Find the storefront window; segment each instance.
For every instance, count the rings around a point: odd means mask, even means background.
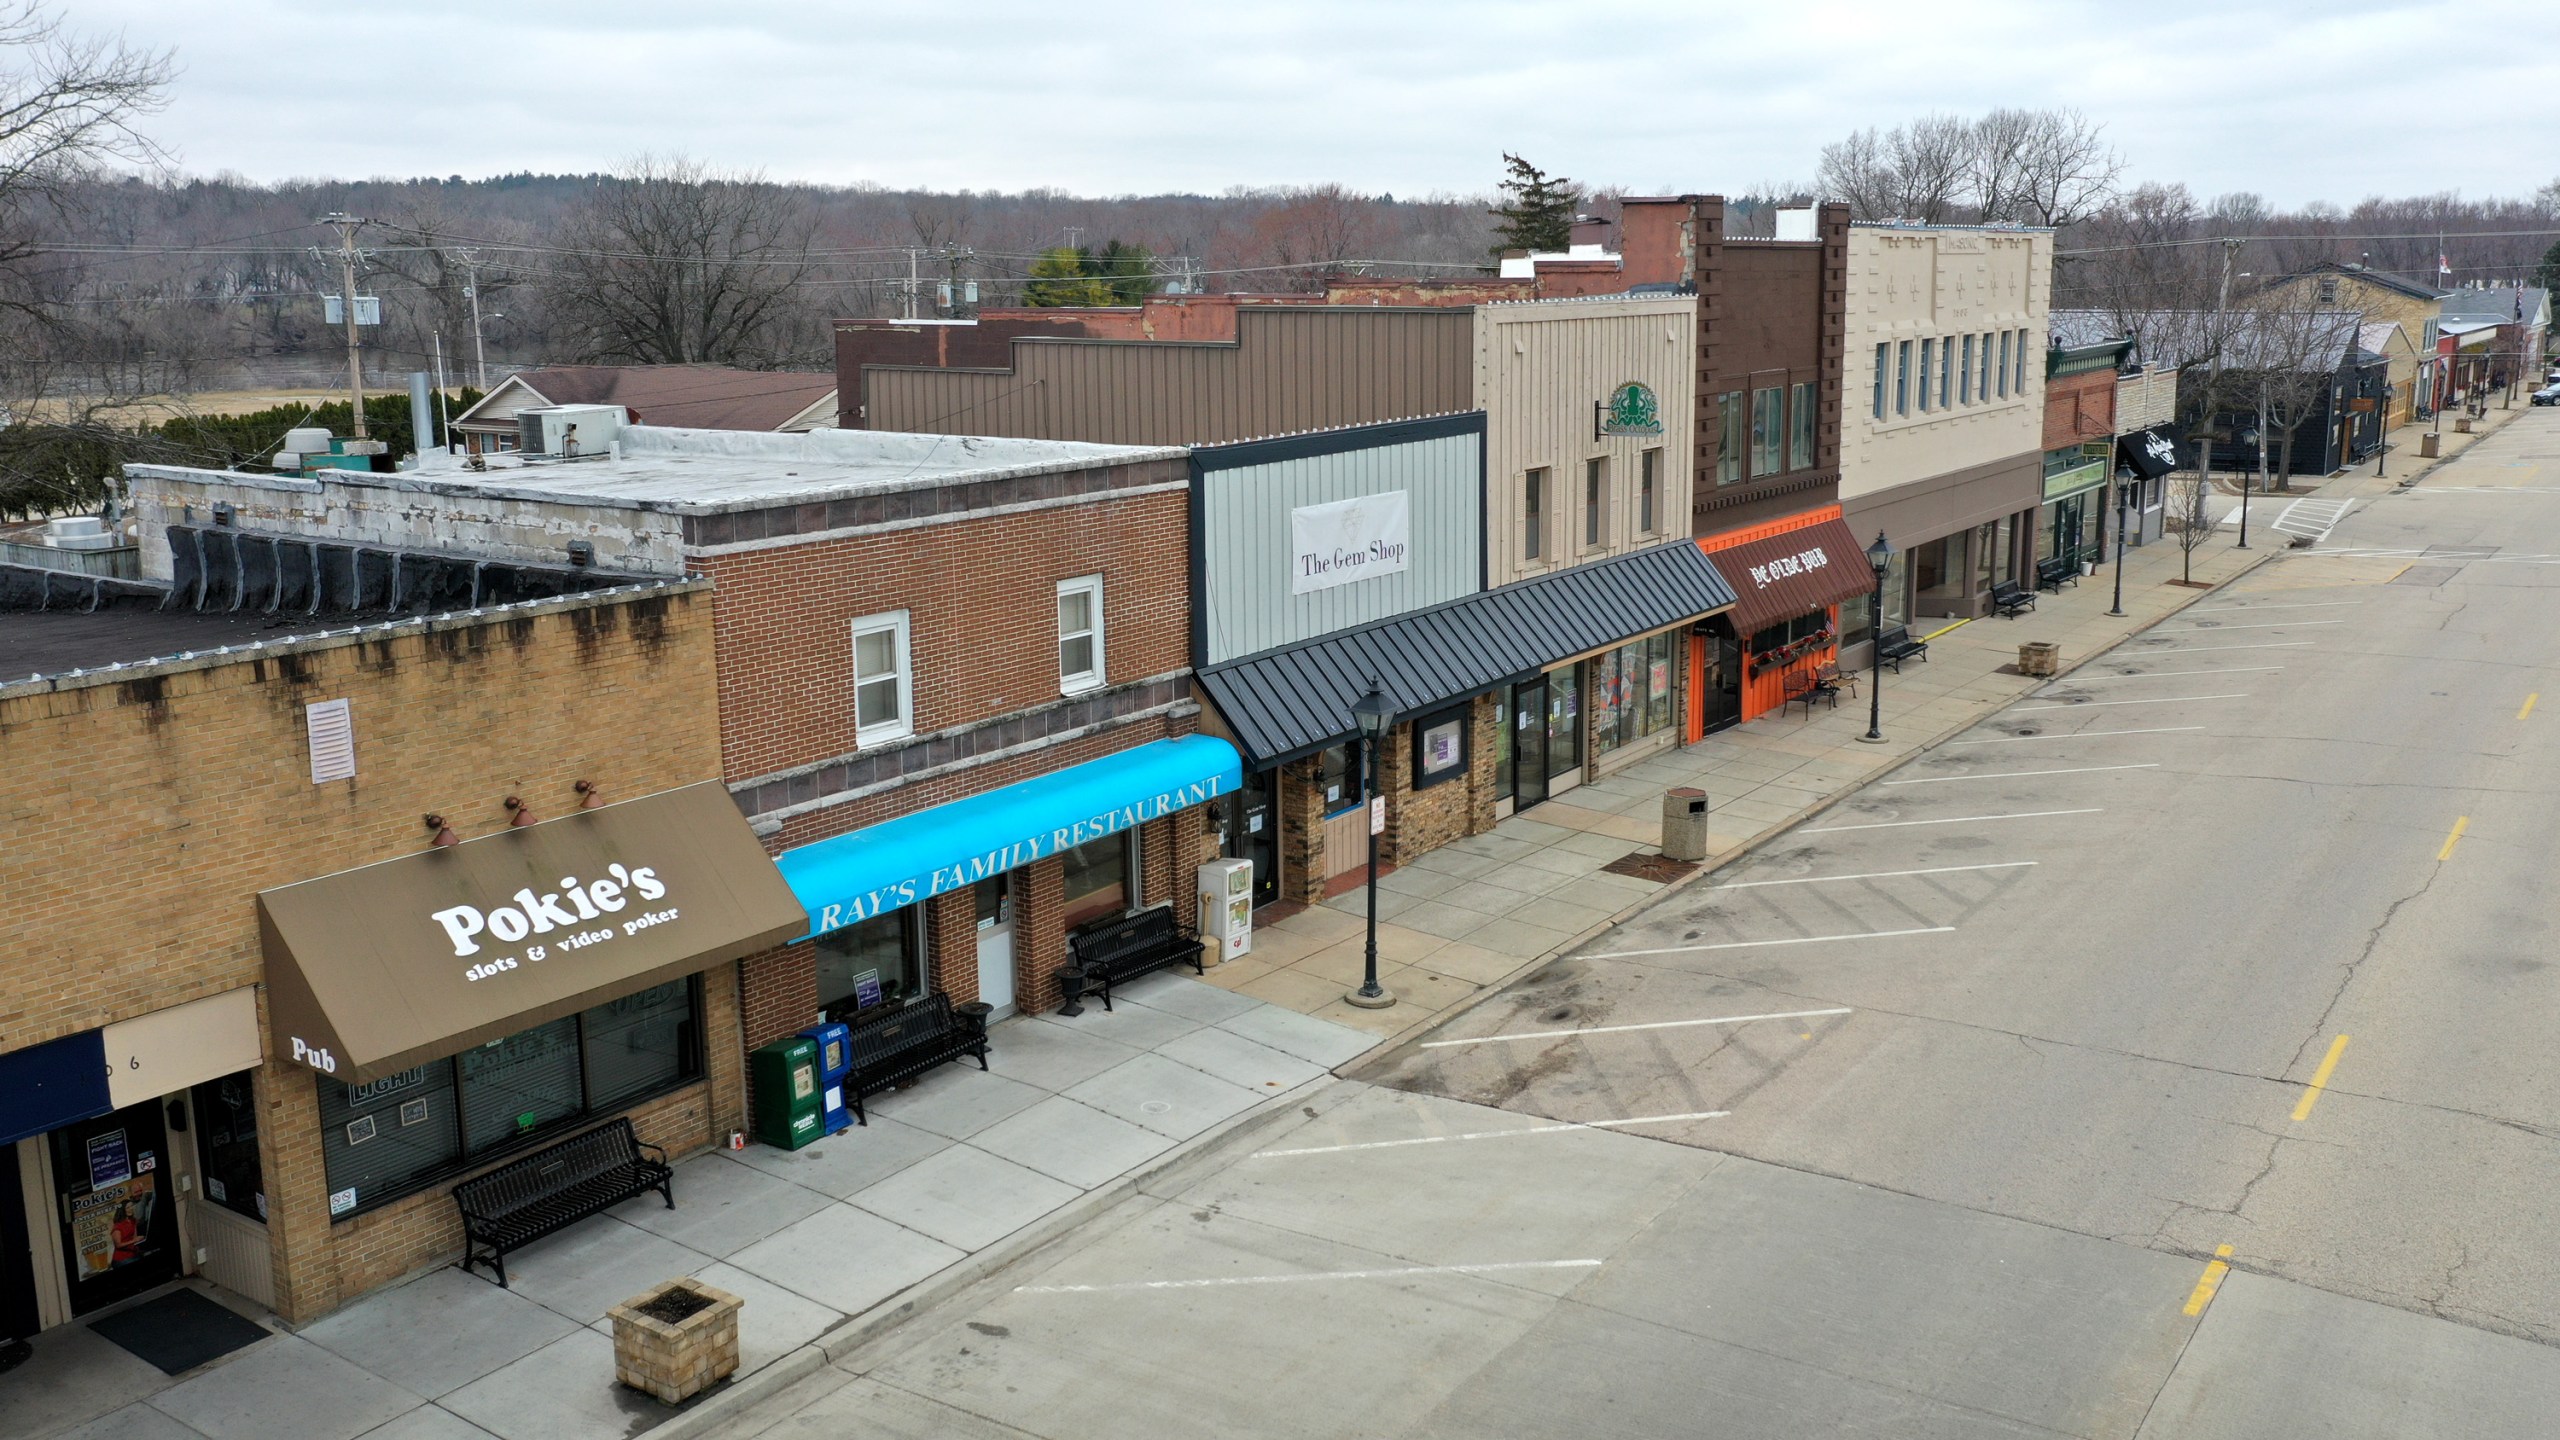
[[[1327,748],[1319,756],[1319,779],[1324,813],[1330,817],[1361,805],[1367,797],[1359,742],[1354,741]]]
[[[602,1111],[663,1087],[698,1066],[698,1043],[687,981],[679,979],[589,1010],[583,1035],[589,1108]]]
[[[1755,477],[1779,473],[1781,466],[1781,448],[1783,432],[1783,390],[1778,387],[1765,387],[1752,391],[1750,455],[1750,473]]]
[[[1945,614],[1948,606],[1962,599],[1966,592],[1963,546],[1965,537],[1960,533],[1925,542],[1911,549],[1913,573],[1918,600],[1926,613]]]
[[[1671,722],[1675,687],[1673,681],[1673,634],[1661,634],[1625,644],[1592,660],[1591,718],[1594,750],[1603,755],[1667,728]]]
[[[193,1122],[197,1131],[199,1166],[205,1200],[248,1218],[264,1222],[267,1206],[258,1147],[259,1124],[251,1072],[243,1072],[195,1086],[192,1095]]]
[[[924,992],[922,917],[919,908],[911,906],[883,913],[818,937],[815,942],[817,989],[823,1011],[836,1020],[876,1005],[902,1003]]]
[[[1719,485],[1735,484],[1743,479],[1743,466],[1747,442],[1744,396],[1741,391],[1728,391],[1717,396],[1720,436],[1716,480]]]
[[[1898,550],[1891,556],[1883,589],[1884,598],[1882,623],[1884,630],[1908,626],[1911,610],[1909,599],[1909,551]]]
[[[466,1150],[474,1152],[491,1150],[584,1109],[577,1017],[566,1017],[466,1051],[457,1057]]]
[[[2015,579],[2015,558],[2014,517],[2004,516],[1991,526],[1992,579],[1995,584]]]
[[[456,1164],[462,1156],[451,1060],[441,1060],[358,1086],[318,1078],[320,1128],[332,1217],[411,1192]]]
[[[1803,382],[1793,386],[1791,392],[1788,465],[1791,470],[1809,468],[1813,465],[1818,415],[1815,383]]]
[[[1462,706],[1416,722],[1411,729],[1411,748],[1413,759],[1413,788],[1420,789],[1463,777],[1469,766],[1468,730],[1471,707]]]
[[[1565,666],[1547,673],[1548,726],[1547,731],[1548,757],[1547,773],[1551,779],[1578,771],[1582,768],[1582,742],[1580,714],[1579,666]]]
[[[1843,601],[1839,606],[1841,644],[1845,647],[1865,644],[1873,638],[1873,598],[1871,593],[1864,593]]]
[[[1135,831],[1124,831],[1075,846],[1063,852],[1064,872],[1064,914],[1069,928],[1095,918],[1129,909],[1136,901],[1130,882],[1133,871],[1131,856]]]
[[[1496,800],[1512,798],[1516,795],[1515,769],[1513,764],[1514,744],[1514,725],[1511,692],[1507,687],[1495,694],[1495,758]]]

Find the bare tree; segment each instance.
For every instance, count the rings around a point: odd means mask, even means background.
[[[691,159],[642,157],[599,185],[563,219],[545,291],[573,346],[587,360],[666,364],[716,363],[766,368],[818,357],[801,286],[815,275],[811,252],[815,218],[802,193],[768,183],[759,174],[716,172]]]
[[[2211,536],[2216,527],[2211,513],[2210,498],[2212,491],[2210,480],[2201,473],[2181,472],[2169,481],[2164,530],[2182,551],[2182,578],[2184,583],[2193,585],[2192,565],[2193,555]]]
[[[1976,120],[1969,140],[1968,183],[1975,203],[1985,219],[2014,218],[2029,171],[2031,151],[2035,146],[2041,112],[2001,107]]]
[[[2102,140],[2103,127],[2073,109],[2027,110],[2002,108],[1972,120],[1944,114],[1930,114],[1884,132],[1869,128],[1823,149],[1820,175],[1825,192],[1851,203],[1854,219],[1905,218],[1933,224],[1973,219],[2063,227],[2084,220],[2111,203],[2124,165],[2119,154]]]
[[[2253,293],[2235,309],[2241,325],[2236,335],[2234,363],[2241,371],[2236,389],[2243,398],[2254,390],[2258,410],[2262,476],[2272,467],[2276,483],[2289,485],[2296,432],[2324,403],[2356,347],[2362,318],[2360,313],[2319,306],[2313,286],[2276,286]]]
[[[1901,216],[1934,225],[1956,219],[1955,210],[1971,199],[1969,191],[1974,135],[1973,126],[1957,117],[1932,114],[1895,130],[1891,140],[1891,157],[1898,183],[1898,202]]]
[[[63,208],[71,183],[99,166],[118,160],[145,165],[162,161],[165,152],[137,128],[139,120],[165,107],[165,89],[174,72],[170,52],[138,50],[119,40],[80,36],[66,29],[43,0],[0,0],[0,271],[20,272],[39,244],[40,219]],[[15,283],[0,291],[0,302],[40,315],[42,302]]]
[[[1870,126],[1822,148],[1816,180],[1823,194],[1849,204],[1853,220],[1879,221],[1899,216],[1900,183],[1889,145],[1882,132]]]
[[[2013,198],[1998,212],[1986,210],[1986,217],[2061,228],[2073,224],[2103,209],[2112,199],[2124,166],[2121,155],[2103,140],[2103,127],[2072,108],[2032,112],[2021,125],[2023,133]]]

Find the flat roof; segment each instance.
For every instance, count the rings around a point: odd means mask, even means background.
[[[1184,458],[1185,447],[1146,447],[1016,438],[831,429],[785,434],[643,426],[622,429],[619,457],[529,462],[512,455],[489,457],[489,470],[473,471],[440,455],[434,468],[354,479],[398,486],[562,503],[612,505],[685,514],[714,514],[999,479]]]

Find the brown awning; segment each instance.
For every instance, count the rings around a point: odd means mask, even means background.
[[[1746,637],[1771,626],[1874,590],[1874,576],[1861,545],[1843,520],[1834,518],[1709,552],[1714,563],[1740,597],[1729,617],[1737,635]]]
[[[370,1081],[789,940],[807,928],[807,916],[720,783],[705,782],[265,892],[258,896],[274,1053],[351,1084]]]

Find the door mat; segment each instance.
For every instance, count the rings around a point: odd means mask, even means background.
[[[1664,884],[1680,879],[1698,868],[1698,863],[1673,860],[1654,852],[1637,851],[1601,866],[1603,872]]]
[[[90,1329],[174,1377],[269,1336],[269,1330],[189,1288],[180,1289],[90,1323]]]

